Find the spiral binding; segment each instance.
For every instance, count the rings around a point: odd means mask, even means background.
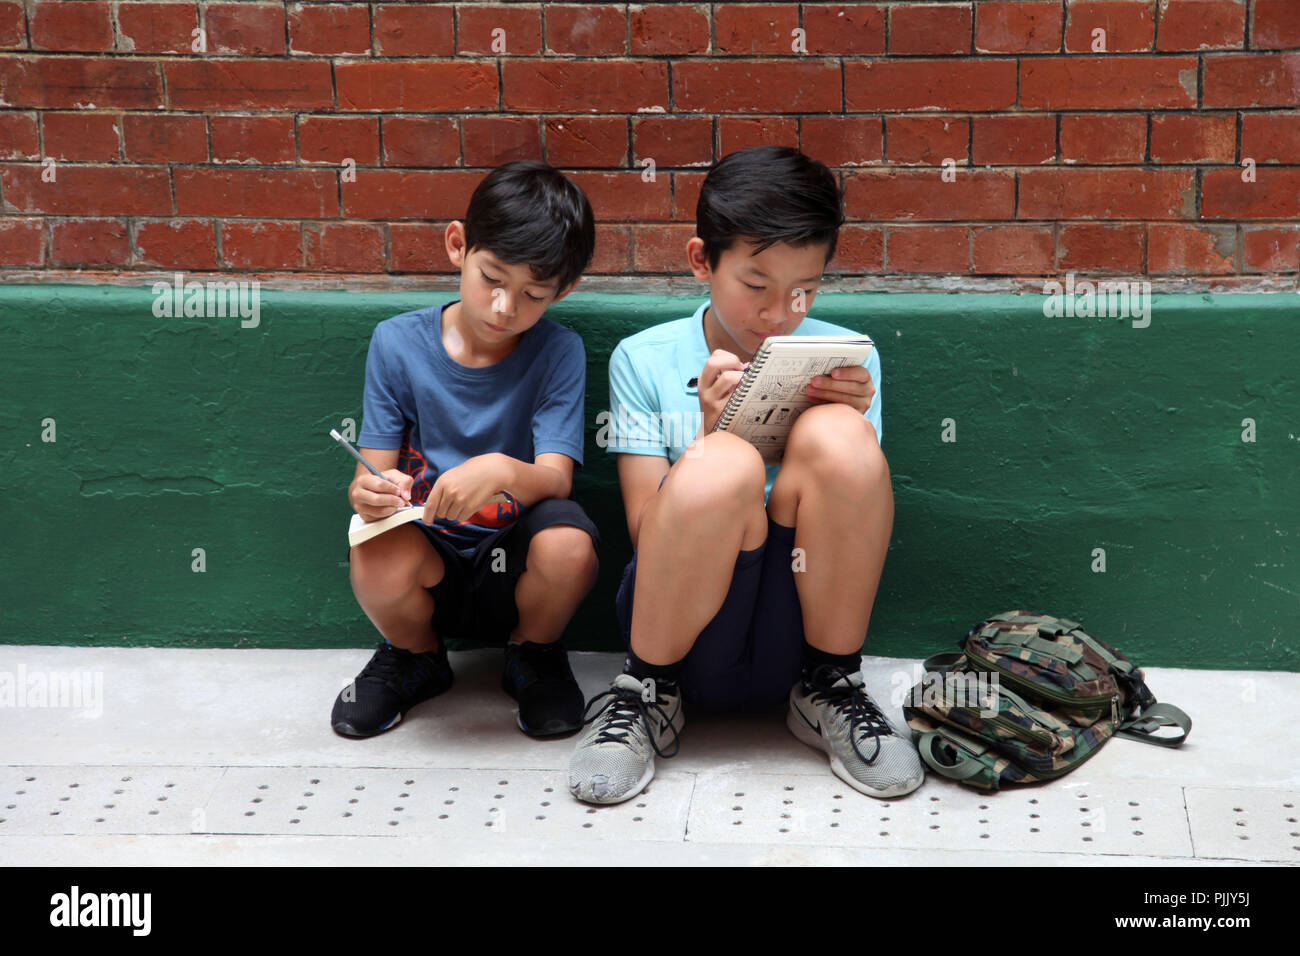
[[[733,418],[743,403],[748,392],[760,376],[763,366],[772,353],[765,342],[760,348],[759,352],[751,363],[742,381],[733,393],[714,427],[714,431],[724,430],[728,428]]]

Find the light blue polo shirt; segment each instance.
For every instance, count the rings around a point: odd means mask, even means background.
[[[622,340],[613,351],[609,364],[610,408],[597,415],[597,440],[609,453],[656,455],[675,463],[698,432],[701,417],[696,384],[687,384],[698,377],[710,355],[703,329],[703,315],[709,305],[707,300],[689,317],[657,325]],[[873,348],[864,363],[877,390],[865,415],[883,442],[881,419],[881,384],[878,348]],[[861,333],[807,316],[791,335],[852,335]],[[765,501],[780,465],[766,466]]]

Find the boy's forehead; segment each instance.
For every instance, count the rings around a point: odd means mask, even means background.
[[[824,268],[828,243],[812,243],[796,246],[780,240],[760,252],[755,252],[759,242],[742,239],[735,242],[722,253],[722,258],[741,271],[765,278],[793,278],[797,281],[813,282],[821,278]],[[791,277],[792,271],[800,274]]]
[[[496,256],[489,250],[482,248],[476,248],[472,253],[481,257],[490,265],[502,270],[511,272],[535,284],[552,288],[557,286],[560,277],[555,276],[550,279],[542,280],[536,278],[533,268],[527,263],[508,263]]]

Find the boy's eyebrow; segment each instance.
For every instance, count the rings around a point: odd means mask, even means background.
[[[750,264],[746,267],[750,274],[756,275],[764,279],[772,278],[754,265]],[[807,283],[819,281],[823,277],[820,275],[806,277],[796,281]]]

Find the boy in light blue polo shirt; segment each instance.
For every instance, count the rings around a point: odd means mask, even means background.
[[[888,466],[880,447],[880,360],[874,348],[864,364],[813,378],[806,391],[815,404],[797,417],[781,465],[765,467],[759,451],[735,434],[710,431],[748,362],[767,335],[854,334],[846,329],[806,316],[843,221],[841,193],[831,170],[791,148],[768,146],[734,152],[711,169],[700,191],[696,232],[685,249],[693,274],[709,284],[709,300],[691,316],[645,330],[619,343],[610,361],[611,406],[596,437],[615,455],[634,557],[625,570],[616,605],[628,650],[624,671],[587,708],[599,704],[569,763],[569,790],[584,802],[617,803],[638,794],[654,775],[654,756],[673,756],[684,721],[683,698],[694,708],[720,711],[787,705],[787,727],[802,741],[827,753],[832,771],[852,787],[874,797],[895,797],[917,789],[925,774],[912,742],[896,733],[863,688],[860,654],[892,530],[893,503]]]

